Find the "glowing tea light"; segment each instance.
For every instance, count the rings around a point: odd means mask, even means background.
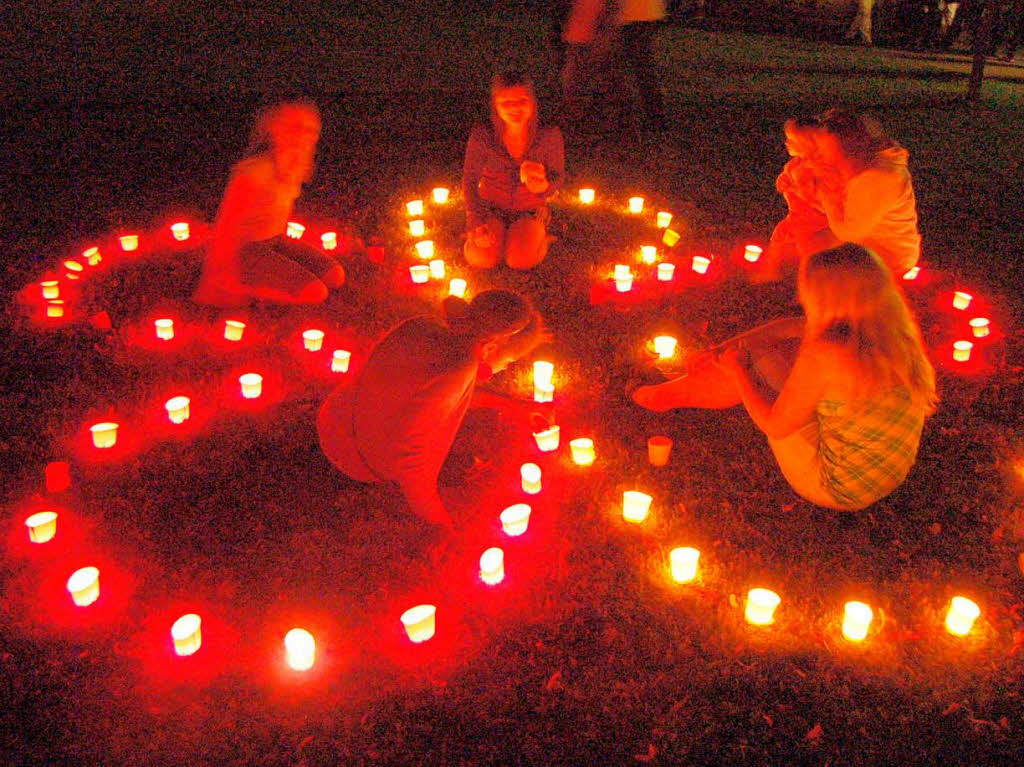
[[[98,568],[90,566],[75,571],[68,580],[66,586],[76,607],[92,605],[98,598],[100,592]]]
[[[617,292],[628,292],[632,289],[633,277],[630,273],[623,276],[614,278]]]
[[[975,621],[980,616],[980,608],[976,603],[965,597],[957,596],[952,599],[945,622],[946,627],[949,632],[958,636],[966,636],[971,630]]]
[[[522,489],[525,493],[533,495],[541,492],[542,486],[542,473],[540,468],[537,464],[531,463],[526,463],[521,466],[520,472]]]
[[[139,245],[139,235],[129,234],[131,235],[123,235],[118,238],[123,251],[128,252],[137,250]]]
[[[68,259],[63,262],[63,265],[67,270],[65,277],[70,280],[78,280],[84,270],[84,266],[76,260],[72,259]]]
[[[675,246],[680,240],[680,234],[672,229],[666,229],[662,238],[662,241],[666,246],[671,247]]]
[[[615,280],[630,278],[632,277],[631,267],[627,264],[615,264],[613,275]]]
[[[56,512],[50,511],[43,511],[31,515],[25,520],[25,524],[28,529],[29,538],[32,543],[44,543],[54,539],[56,532],[56,521],[58,516]]]
[[[450,195],[450,190],[445,187],[436,187],[432,189],[432,195],[433,201],[437,204],[445,204],[449,201]]]
[[[744,249],[744,258],[747,262],[756,263],[760,258],[764,250],[760,246],[754,245],[746,245]]]
[[[769,625],[774,622],[774,613],[781,600],[777,594],[767,589],[761,588],[753,588],[748,593],[745,611],[745,619],[750,623],[756,625]]]
[[[190,418],[190,401],[188,397],[182,396],[177,396],[168,400],[165,405],[169,420],[173,423],[178,424],[182,423]]]
[[[990,321],[986,318],[978,317],[970,320],[969,324],[972,329],[973,337],[980,338],[988,336],[990,332]]]
[[[534,401],[540,403],[553,402],[554,386],[552,385],[547,385],[547,386],[536,384],[534,390]]]
[[[241,341],[246,326],[244,322],[233,320],[226,320],[224,330],[224,339],[231,341]]]
[[[202,644],[201,625],[201,617],[193,612],[182,616],[173,623],[171,629],[171,635],[176,655],[181,657],[190,656],[199,650]]]
[[[291,669],[298,671],[307,671],[315,664],[316,646],[314,638],[310,632],[300,628],[294,628],[287,632],[284,639],[286,662]]]
[[[305,226],[296,222],[288,221],[286,227],[286,236],[293,239],[301,239],[305,230]]]
[[[538,360],[533,363],[533,379],[535,386],[551,386],[553,383],[553,376],[554,364],[548,361]]]
[[[409,270],[412,282],[418,284],[423,284],[428,282],[430,277],[430,268],[426,265],[416,265],[409,267]]]
[[[660,281],[670,281],[674,278],[675,265],[671,263],[660,263],[657,267],[657,279]]]
[[[435,250],[434,247],[434,242],[431,240],[423,240],[416,243],[415,248],[420,259],[425,260],[431,259],[434,255]]]
[[[965,362],[970,359],[973,343],[965,340],[955,341],[953,345],[953,357],[954,361]]]
[[[174,328],[173,319],[158,319],[154,321],[156,337],[162,340],[171,340],[174,336]]]
[[[60,288],[59,281],[55,280],[48,280],[40,282],[42,297],[45,299],[55,299],[59,298],[60,292]]]
[[[667,359],[673,357],[675,353],[677,345],[677,339],[671,336],[662,335],[654,337],[653,342],[654,349],[660,359]]]
[[[318,351],[322,348],[323,340],[325,335],[324,331],[316,329],[308,329],[302,333],[303,343],[306,350],[314,352]]]
[[[589,438],[578,438],[570,441],[570,447],[574,463],[581,466],[588,466],[594,463],[595,455],[593,440]]]
[[[916,266],[912,267],[902,275],[902,279],[907,281],[911,281],[916,280],[920,272],[920,267]]]
[[[332,372],[346,373],[349,369],[351,357],[351,352],[339,349],[333,352],[332,357],[331,368]]]
[[[657,246],[646,245],[640,247],[642,262],[646,264],[654,264],[657,259]]]
[[[650,495],[637,491],[625,491],[623,494],[623,518],[629,522],[640,523],[647,518],[652,500]]]
[[[190,226],[188,222],[176,222],[171,225],[170,228],[173,238],[177,241],[187,241],[190,236]]]
[[[970,304],[973,298],[972,294],[960,291],[955,291],[953,298],[953,307],[960,310],[966,309]]]
[[[628,199],[628,209],[630,213],[637,214],[642,213],[644,205],[644,197],[635,196]]]
[[[93,444],[96,448],[103,449],[111,448],[116,444],[117,438],[118,424],[113,422],[104,422],[91,425],[90,429]]]
[[[692,270],[699,274],[705,274],[710,266],[711,260],[706,257],[697,255],[692,258]]]
[[[89,266],[95,266],[103,260],[98,246],[92,246],[82,251],[81,257],[87,262]]]
[[[421,643],[429,640],[435,635],[436,627],[436,606],[429,604],[421,604],[407,610],[401,615],[401,621],[410,640],[415,643]]]
[[[697,549],[690,547],[680,547],[670,550],[670,565],[672,577],[676,582],[685,583],[694,581],[697,576],[698,564],[700,553]]]
[[[335,250],[337,247],[337,233],[332,231],[322,233],[321,238],[322,247],[326,251]]]
[[[444,260],[440,259],[432,259],[429,263],[430,276],[435,279],[444,279],[446,268]]]
[[[866,636],[873,618],[873,612],[870,606],[865,603],[857,601],[850,601],[845,604],[842,628],[842,633],[848,640],[856,642],[862,641]]]
[[[653,436],[648,439],[648,456],[650,464],[657,467],[665,466],[668,462],[673,444],[672,440],[665,436]]]
[[[262,376],[256,373],[246,373],[239,377],[242,397],[246,399],[251,399],[260,398],[262,391]]]
[[[551,452],[558,449],[560,441],[560,427],[557,424],[549,429],[539,432],[534,432],[534,438],[539,449],[543,452]]]
[[[578,192],[579,201],[583,204],[587,205],[592,204],[595,200],[595,190],[592,188],[580,188]]]
[[[656,222],[657,228],[663,229],[667,229],[672,221],[673,215],[671,212],[663,211],[659,211],[656,215]]]
[[[409,216],[422,216],[424,209],[423,201],[420,199],[415,199],[406,203],[406,209]]]
[[[60,318],[64,316],[65,310],[65,302],[60,299],[47,301],[47,306],[46,313],[48,318]]]
[[[524,534],[528,528],[531,512],[531,507],[527,504],[519,503],[508,507],[501,512],[499,517],[504,533],[510,536],[515,537]]]
[[[409,221],[409,228],[410,234],[414,237],[422,237],[425,233],[425,222],[421,219],[414,219]]]
[[[481,556],[479,564],[479,576],[481,581],[488,585],[496,585],[504,580],[504,554],[502,549],[497,547],[493,547],[485,550]]]
[[[462,298],[464,296],[467,289],[467,280],[460,278],[452,278],[449,283],[449,295]]]

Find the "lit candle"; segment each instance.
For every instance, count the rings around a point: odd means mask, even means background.
[[[630,213],[637,214],[641,213],[643,211],[644,203],[644,198],[639,196],[629,198],[628,203],[628,209]]]
[[[467,287],[467,283],[465,279],[459,278],[453,278],[449,284],[449,295],[460,297],[464,297]]]
[[[178,424],[182,423],[190,418],[190,401],[188,397],[182,396],[177,396],[168,400],[165,405],[169,420],[173,423]]]
[[[750,244],[745,246],[744,251],[744,259],[748,262],[754,263],[758,261],[763,253],[763,249],[759,246]]]
[[[521,466],[521,482],[523,491],[528,494],[538,494],[542,488],[542,473],[540,468],[537,464],[531,463],[526,463]]]
[[[41,291],[43,299],[55,299],[59,298],[60,292],[59,280],[47,280],[41,282]]]
[[[71,279],[75,280],[79,278],[81,274],[84,270],[84,266],[79,261],[72,259],[68,259],[63,262],[63,266],[68,270],[66,276]]]
[[[351,357],[351,352],[339,349],[333,352],[332,357],[331,368],[332,372],[346,373],[349,369]]]
[[[677,339],[671,336],[664,335],[654,337],[653,342],[654,349],[660,359],[667,359],[673,357],[675,353],[677,344]]]
[[[286,227],[286,236],[293,239],[301,239],[305,230],[305,226],[296,222],[288,221]]]
[[[314,665],[316,650],[315,640],[309,632],[300,628],[292,628],[285,636],[284,640],[286,659],[288,666],[297,671],[307,671]]]
[[[680,234],[672,229],[666,229],[661,240],[666,246],[671,247],[675,246],[680,239]]]
[[[443,279],[445,276],[445,269],[446,269],[444,260],[440,259],[432,259],[429,263],[430,276],[435,279]]]
[[[631,274],[628,274],[623,276],[614,278],[617,292],[628,292],[632,289],[633,278]]]
[[[649,462],[654,466],[658,467],[665,466],[668,462],[673,444],[672,440],[665,436],[653,436],[648,439],[648,452]]]
[[[626,521],[637,523],[641,523],[647,518],[652,500],[651,496],[638,491],[625,491],[623,495],[623,516]]]
[[[970,599],[961,596],[957,596],[952,599],[945,622],[946,627],[949,632],[958,636],[964,636],[969,633],[980,614],[980,607]]]
[[[914,266],[909,269],[902,275],[902,279],[907,281],[911,281],[916,280],[920,272],[920,267]]]
[[[534,435],[538,448],[543,452],[551,452],[555,450],[559,447],[560,439],[560,427],[556,425],[548,429],[540,432],[535,432]]]
[[[434,254],[434,242],[431,240],[423,240],[416,243],[415,247],[419,258],[423,260],[427,260],[432,258]]]
[[[116,443],[117,439],[118,424],[113,422],[105,422],[92,425],[90,428],[93,443],[96,448],[105,449],[113,447]]]
[[[433,201],[437,204],[445,204],[448,202],[450,195],[450,189],[443,187],[435,187],[432,192]]]
[[[670,564],[672,577],[676,582],[683,583],[693,582],[696,578],[700,553],[697,549],[689,547],[681,547],[670,550]]]
[[[502,511],[499,517],[504,533],[510,536],[514,537],[522,535],[527,531],[531,513],[531,508],[528,504],[520,503],[508,507]]]
[[[429,604],[421,604],[407,610],[402,614],[401,619],[409,639],[416,644],[427,641],[435,635],[436,625],[436,606]]]
[[[595,453],[593,440],[589,438],[576,438],[569,442],[573,460],[577,465],[586,466],[593,464],[595,457]]]
[[[410,275],[413,283],[420,284],[428,283],[430,276],[430,270],[429,266],[420,264],[422,265],[414,265],[409,268]]]
[[[241,387],[241,392],[244,399],[253,399],[261,397],[262,387],[262,376],[256,373],[248,373],[240,376],[239,380]]]
[[[615,280],[630,278],[632,277],[631,267],[627,264],[615,264],[613,275]]]
[[[482,582],[488,585],[495,585],[504,580],[504,554],[502,549],[497,547],[493,547],[485,550],[480,559],[480,565],[479,576]]]
[[[842,633],[848,640],[856,642],[862,641],[866,636],[873,618],[873,612],[870,606],[865,603],[857,601],[850,601],[845,604],[844,611],[844,618],[842,626]]]
[[[415,199],[406,203],[407,212],[409,216],[421,216],[424,210],[423,201],[420,199]]]
[[[178,241],[185,241],[189,239],[190,235],[190,225],[186,222],[178,222],[171,225],[170,228],[173,238]]]
[[[540,403],[553,402],[554,385],[549,385],[545,386],[540,384],[536,384],[534,390],[534,401]]]
[[[414,219],[409,221],[409,228],[410,234],[414,237],[422,237],[425,233],[425,222],[421,219]]]
[[[954,292],[953,303],[954,308],[962,310],[967,308],[971,303],[973,296],[968,293],[960,291]]]
[[[769,625],[774,622],[774,612],[781,600],[777,594],[764,588],[754,588],[748,591],[745,613],[746,622],[757,625]]]
[[[553,362],[538,360],[533,363],[533,379],[535,386],[553,386]]]
[[[199,615],[192,613],[181,616],[173,623],[171,629],[171,635],[176,655],[184,657],[192,655],[199,650],[202,644],[201,625],[201,619]]]
[[[123,235],[118,238],[123,251],[128,252],[137,250],[139,245],[139,235]]]
[[[226,320],[225,322],[224,335],[224,339],[232,341],[239,341],[242,337],[246,326],[244,322],[232,320]]]
[[[953,343],[953,361],[964,362],[970,359],[973,343],[965,340],[960,340]]]
[[[76,606],[87,606],[93,604],[98,598],[100,592],[98,568],[90,566],[75,571],[68,580],[66,586]]]
[[[711,262],[709,258],[700,255],[692,257],[692,270],[699,274],[706,274]]]
[[[652,245],[645,245],[640,247],[641,253],[641,259],[644,264],[653,264],[657,259],[657,247]]]
[[[582,204],[588,205],[593,203],[595,199],[595,190],[592,188],[580,188],[578,193],[579,199]]]
[[[89,266],[95,266],[102,261],[102,256],[97,246],[93,246],[83,250],[81,256],[85,259]]]
[[[174,336],[174,330],[173,319],[158,319],[154,321],[156,337],[162,340],[171,340]]]
[[[60,318],[64,316],[65,310],[65,302],[60,299],[47,301],[47,308],[46,313],[48,318]]]
[[[25,520],[25,524],[28,529],[29,538],[32,543],[44,543],[54,539],[56,532],[56,522],[58,515],[52,511],[43,511],[31,515]]]
[[[658,228],[667,229],[672,221],[673,215],[671,212],[663,211],[659,211],[656,215],[656,223]]]
[[[335,250],[337,247],[337,233],[332,231],[322,233],[321,240],[322,246],[325,251]]]
[[[317,329],[308,329],[302,333],[303,343],[306,350],[314,352],[319,351],[322,347],[323,340],[325,336],[324,331]]]
[[[986,318],[978,317],[970,320],[969,324],[972,329],[973,337],[980,338],[988,336],[990,332],[990,321]]]
[[[657,279],[660,281],[670,281],[674,278],[675,265],[671,263],[659,263],[657,267]]]

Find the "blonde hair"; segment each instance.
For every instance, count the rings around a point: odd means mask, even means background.
[[[799,292],[807,314],[808,324],[804,342],[818,339],[843,347],[852,354],[871,383],[890,384],[897,382],[904,384],[916,399],[923,402],[927,413],[933,412],[937,401],[934,370],[926,355],[920,329],[890,271],[875,254],[861,246],[849,243],[811,255],[801,267]]]
[[[888,135],[879,121],[870,115],[833,107],[816,118],[821,129],[835,137],[843,153],[854,168],[858,172],[870,167],[880,152],[900,146],[897,141]]]

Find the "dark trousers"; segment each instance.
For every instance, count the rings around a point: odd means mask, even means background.
[[[655,22],[635,22],[623,25],[620,29],[621,52],[631,70],[639,92],[644,113],[645,126],[654,129],[665,129],[665,108],[652,51],[652,40],[657,27]]]

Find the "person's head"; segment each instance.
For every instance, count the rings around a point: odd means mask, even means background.
[[[817,159],[822,163],[857,173],[869,167],[881,151],[898,146],[897,142],[888,135],[877,120],[871,116],[839,108],[832,108],[818,116],[819,134],[816,144],[817,150]]]
[[[309,181],[312,175],[314,154],[321,130],[321,120],[318,108],[310,102],[287,102],[266,108],[259,113],[250,138],[249,155],[267,151],[272,157],[279,175],[291,181]]]
[[[526,298],[514,292],[498,289],[491,289],[479,293],[469,302],[451,296],[445,299],[443,306],[445,321],[452,332],[466,341],[471,347],[477,360],[489,366],[493,372],[499,372],[509,364],[527,355],[543,341],[545,332],[541,318]]]
[[[819,127],[817,118],[793,118],[786,121],[784,125],[785,143],[788,153],[794,157],[808,158],[814,156],[816,149],[816,140]]]
[[[490,97],[491,103],[491,117],[497,136],[504,136],[510,129],[517,130],[525,130],[528,135],[533,135],[537,120],[537,107],[532,79],[520,72],[509,70],[496,74],[491,81]]]
[[[902,382],[931,409],[936,401],[934,371],[926,356],[920,330],[905,299],[890,270],[874,253],[859,245],[849,243],[810,255],[802,265],[798,285],[799,299],[805,310],[807,325],[804,338],[818,338],[844,347],[850,351],[872,383],[887,384]]]

